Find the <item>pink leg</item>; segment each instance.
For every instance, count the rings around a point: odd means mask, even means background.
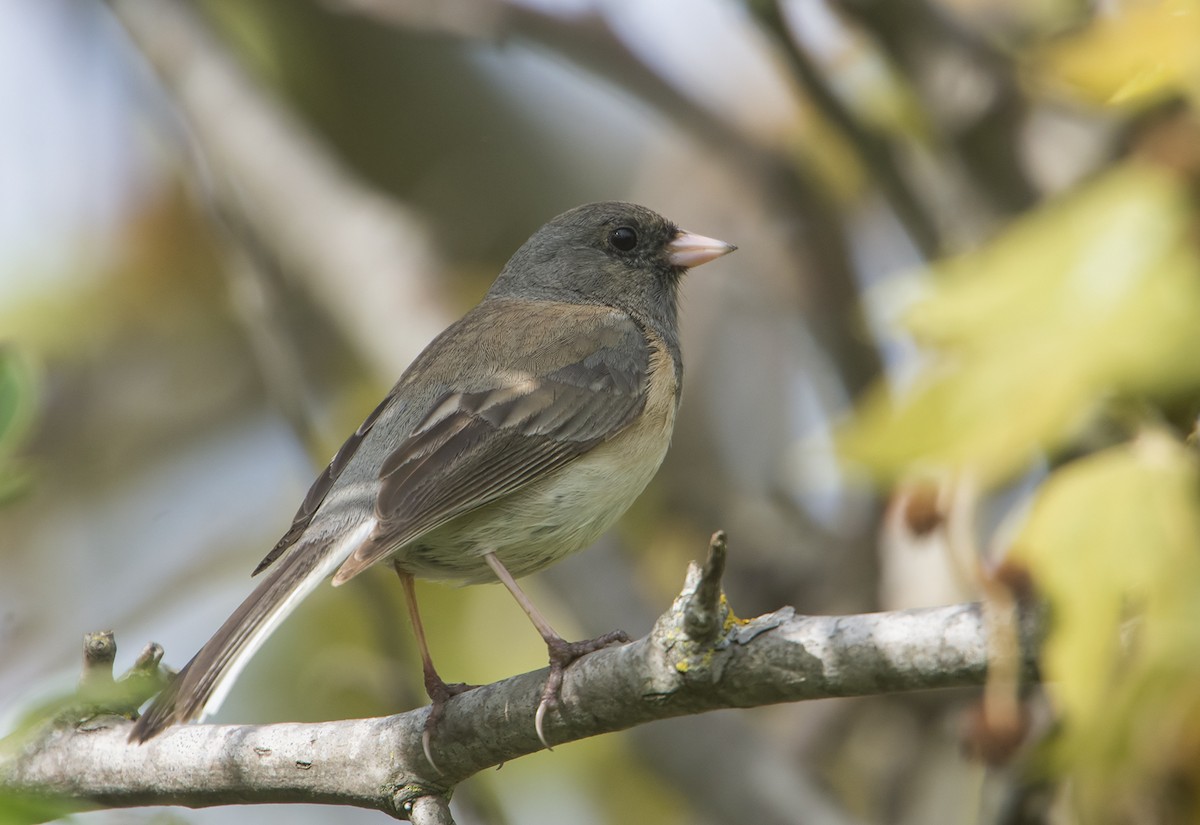
[[[483,555],[498,579],[509,591],[530,619],[546,643],[549,655],[550,671],[535,717],[535,728],[539,739],[546,748],[551,749],[543,731],[544,718],[547,711],[558,706],[565,668],[580,657],[618,642],[623,643],[630,641],[625,631],[613,631],[591,640],[568,642],[558,635],[493,552]]]
[[[476,686],[462,683],[446,683],[437,672],[432,661],[418,607],[413,576],[394,563],[394,568],[401,581],[409,615],[421,656],[425,688],[432,704],[426,720],[422,738],[422,743],[425,754],[432,767],[440,771],[432,758],[431,747],[432,736],[444,712],[446,704],[450,698],[471,689]]]

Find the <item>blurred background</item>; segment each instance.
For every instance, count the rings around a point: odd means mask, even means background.
[[[928,528],[944,517],[944,480],[912,482],[868,454],[857,469],[838,456],[839,427],[863,393],[899,392],[919,381],[928,357],[900,321],[931,290],[928,265],[985,247],[1012,224],[1139,153],[1185,176],[1196,160],[1188,99],[1195,92],[1197,19],[1189,4],[986,0],[214,0],[196,1],[0,0],[0,733],[41,698],[74,687],[85,630],[115,629],[121,671],[151,639],[180,667],[250,589],[249,572],[285,529],[311,478],[429,339],[480,298],[510,253],[549,217],[582,202],[620,198],[647,204],[688,229],[738,244],[737,254],[691,273],[683,287],[684,399],[673,445],[659,477],[618,527],[597,546],[527,580],[533,596],[568,638],[620,628],[640,637],[668,604],[716,528],[729,533],[728,598],[742,617],[792,605],[801,613],[849,613],[979,599],[990,560]],[[540,753],[464,783],[452,803],[460,823],[888,823],[1061,821],[1023,765],[986,765],[966,752],[978,690],[815,702],[673,720]],[[424,704],[419,665],[394,574],[377,569],[336,592],[323,587],[285,623],[242,676],[216,721],[316,720],[391,713]],[[481,683],[544,666],[544,645],[501,587],[419,587],[435,660],[448,679]],[[967,546],[993,547],[997,528],[1047,472],[1040,435],[1028,437],[1001,471],[986,471]],[[379,821],[380,815],[348,809],[234,808],[81,814],[89,822]],[[1011,423],[1040,393],[994,397],[988,408]],[[1059,362],[1035,358],[1014,369],[1052,379]]]

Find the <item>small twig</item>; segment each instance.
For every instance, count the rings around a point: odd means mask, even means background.
[[[83,666],[77,689],[70,694],[54,696],[32,708],[22,716],[5,742],[10,745],[43,739],[56,730],[91,731],[109,727],[112,717],[129,720],[135,716],[137,708],[166,685],[173,672],[160,665],[163,648],[155,643],[148,644],[130,670],[115,680],[113,668],[117,647],[113,631],[93,631],[85,634],[83,640]]]
[[[711,537],[708,557],[695,590],[684,609],[684,631],[695,643],[707,645],[715,641],[722,625],[723,596],[721,586],[727,555],[725,531],[717,531]]]
[[[88,632],[84,636],[84,661],[80,684],[81,691],[88,692],[103,690],[113,685],[113,667],[117,649],[113,630]]]
[[[151,642],[144,648],[131,668],[119,678],[115,678],[113,669],[117,648],[113,630],[88,632],[84,636],[84,664],[78,692],[66,700],[65,715],[60,714],[60,718],[87,717],[110,713],[128,717],[134,714],[139,706],[162,689],[169,680],[173,672],[160,666],[164,651],[161,645]]]
[[[454,825],[454,821],[449,808],[448,800],[445,796],[437,795],[425,795],[419,797],[412,802],[408,808],[412,825]]]
[[[161,661],[164,651],[161,645],[155,642],[150,642],[145,647],[135,662],[133,667],[130,673],[125,676],[127,678],[135,673],[151,672],[156,670]]]
[[[162,690],[174,675],[174,670],[160,664],[164,653],[163,647],[154,641],[146,645],[129,671],[117,680],[116,685],[123,699],[127,712],[132,713],[148,699]]]

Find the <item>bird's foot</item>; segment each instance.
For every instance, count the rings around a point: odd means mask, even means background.
[[[539,740],[547,750],[552,750],[544,733],[544,721],[546,713],[557,708],[560,700],[560,693],[566,668],[578,659],[588,654],[617,643],[627,643],[631,640],[624,631],[615,630],[590,640],[568,642],[560,638],[546,640],[549,654],[550,672],[535,717],[535,727]]]
[[[426,673],[425,680],[426,691],[431,701],[430,709],[426,719],[422,735],[422,745],[425,756],[429,763],[438,773],[442,773],[432,755],[431,742],[444,713],[447,704],[450,699],[456,696],[478,687],[478,685],[462,683],[446,683],[435,674]]]

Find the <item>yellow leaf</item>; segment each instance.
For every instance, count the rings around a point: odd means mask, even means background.
[[[1097,17],[1089,27],[1047,49],[1041,54],[1037,72],[1032,74],[1041,81],[1050,81],[1091,102],[1110,105],[1147,105],[1181,92],[1196,96],[1200,88],[1200,8],[1195,0],[1164,0],[1163,2],[1137,3],[1126,2],[1110,15]]]
[[[1200,385],[1200,266],[1190,234],[1190,199],[1175,180],[1152,168],[1131,164],[1112,172],[1075,195],[1024,218],[983,249],[940,266],[931,297],[914,309],[907,322],[918,340],[934,348],[930,366],[903,395],[882,388],[870,393],[840,438],[844,454],[889,479],[919,462],[967,470],[986,484],[1002,481],[1026,467],[1036,454],[1065,444],[1100,403],[1115,395],[1170,394]]]
[[[1012,556],[1027,566],[1050,607],[1051,632],[1043,652],[1043,673],[1061,719],[1055,753],[1057,766],[1076,780],[1079,804],[1107,822],[1103,807],[1169,781],[1186,734],[1178,720],[1200,714],[1200,668],[1195,655],[1200,639],[1200,474],[1193,454],[1166,434],[1151,432],[1129,444],[1077,461],[1056,472],[1041,490]],[[1123,624],[1133,619],[1136,624],[1122,636]]]

